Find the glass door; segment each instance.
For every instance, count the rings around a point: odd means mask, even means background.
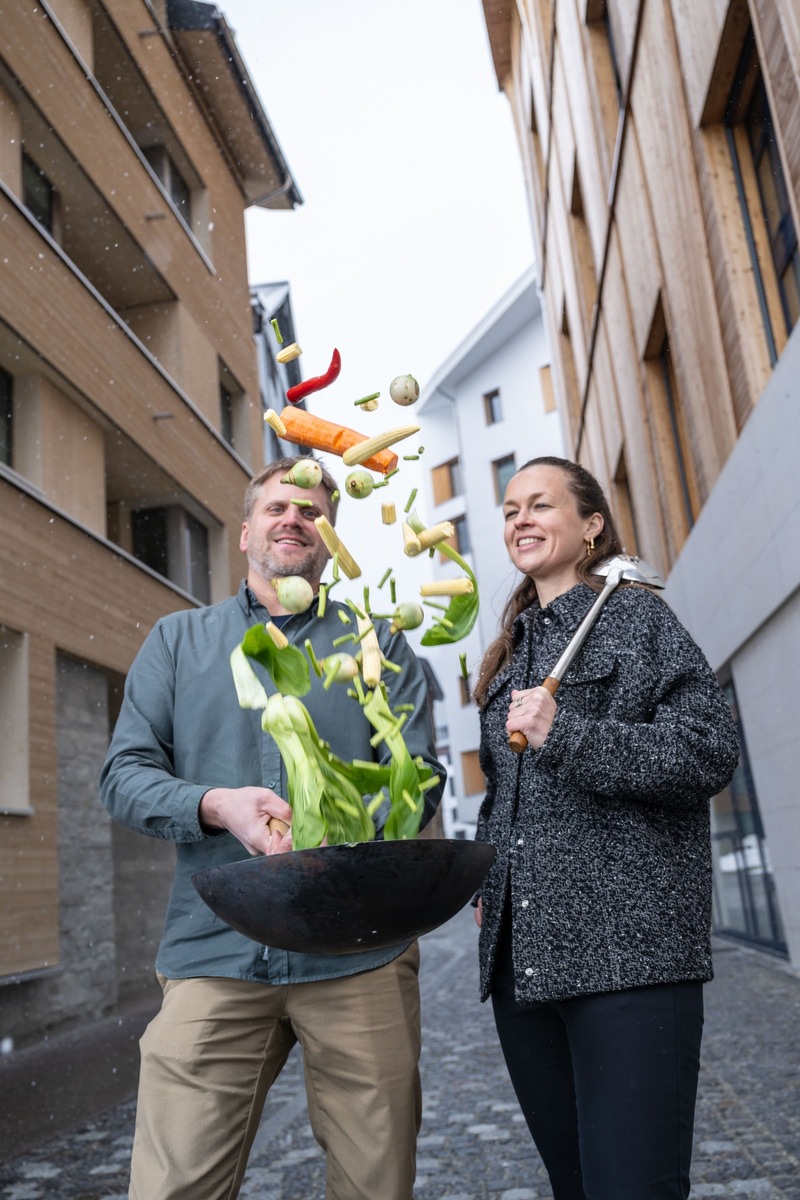
[[[712,800],[711,819],[712,848],[714,863],[714,931],[737,937],[783,954],[787,951],[769,853],[761,820],[734,688],[732,682],[723,687],[737,723],[741,748],[740,761],[730,785]]]

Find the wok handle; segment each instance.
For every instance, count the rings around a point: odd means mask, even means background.
[[[520,731],[515,731],[509,737],[509,748],[516,753],[522,753],[527,748],[529,744],[524,734]],[[551,674],[550,676],[546,677],[541,686],[547,690],[553,696],[555,696],[561,681]]]

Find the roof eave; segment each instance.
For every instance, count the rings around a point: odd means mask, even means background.
[[[236,43],[234,35],[217,5],[199,0],[168,0],[167,17],[171,34],[191,74],[191,81],[201,94],[213,120],[215,130],[224,142],[229,156],[236,165],[241,188],[248,206],[291,209],[304,202]]]
[[[511,54],[511,40],[512,18],[515,7],[513,0],[482,0],[485,20],[495,72],[499,89],[503,90],[505,82],[511,70],[512,61]]]

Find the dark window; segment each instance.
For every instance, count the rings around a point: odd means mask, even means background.
[[[511,454],[492,462],[496,503],[501,504],[503,501],[507,485],[516,472],[515,455]]]
[[[800,251],[790,207],[788,191],[776,143],[763,77],[759,74],[744,120],[752,153],[762,206],[780,290],[787,331],[791,330],[800,315]]]
[[[135,510],[132,515],[133,553],[143,563],[204,603],[210,602],[210,566],[207,529],[180,505]]]
[[[771,360],[775,363],[790,332],[800,316],[800,249],[789,201],[789,194],[775,136],[772,118],[754,37],[751,31],[744,50],[725,119],[728,142],[733,162],[737,189]]]
[[[230,446],[234,446],[234,396],[224,385],[220,384],[221,428],[222,435],[225,440]]]
[[[461,515],[451,519],[455,529],[454,547],[458,553],[463,555],[470,553],[471,547],[467,519],[465,515]]]
[[[615,83],[618,101],[621,108],[622,104],[622,86],[619,68],[619,63],[607,2],[603,9],[602,21],[607,38],[608,50]]]
[[[694,514],[687,462],[687,439],[682,420],[682,415],[678,407],[677,386],[672,364],[669,342],[665,339],[658,360],[663,376],[664,397],[668,415],[674,453],[674,459],[677,470],[684,510],[688,528],[692,529],[694,522]]]
[[[502,420],[502,408],[499,388],[494,390],[483,395],[485,418],[487,424],[497,423]]]
[[[761,818],[734,686],[730,682],[724,689],[739,728],[740,760],[730,785],[712,800],[711,823],[714,866],[714,923],[717,930],[786,954],[786,941],[774,882],[772,866]]]
[[[40,224],[51,234],[53,230],[53,218],[55,190],[47,177],[27,154],[23,152],[22,159],[23,191],[23,199],[26,207]]]
[[[0,462],[12,466],[13,399],[13,377],[7,372],[0,368]]]
[[[143,148],[142,152],[167,192],[176,208],[187,225],[191,223],[191,192],[189,187],[164,146],[159,145]]]

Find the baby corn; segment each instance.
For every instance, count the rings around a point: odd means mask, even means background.
[[[372,690],[380,683],[382,671],[382,657],[377,635],[371,620],[357,616],[357,622],[361,647],[361,672],[365,685]]]
[[[419,539],[414,531],[407,522],[403,522],[402,528],[404,547],[404,553],[411,557],[419,555],[423,549]]]
[[[277,433],[279,437],[284,437],[287,432],[285,425],[275,410],[269,408],[264,415],[265,422]]]
[[[404,549],[407,555],[414,556],[453,537],[455,532],[453,524],[449,520],[422,530],[415,534],[405,523],[403,527],[405,539],[405,529],[409,529],[411,536],[406,542]]]
[[[333,527],[325,516],[321,515],[315,519],[315,524],[325,545],[331,554],[337,556],[338,566],[350,580],[361,576],[361,569],[344,545]]]
[[[278,649],[283,649],[289,644],[288,639],[281,629],[270,620],[265,626],[267,632]]]
[[[396,520],[396,508],[394,503],[386,503],[381,505],[381,509],[382,523],[386,525],[394,524]]]
[[[443,580],[425,583],[420,586],[420,596],[448,595],[452,596],[473,594],[474,586],[471,580],[466,577],[460,577],[452,580]]]
[[[299,357],[302,353],[301,347],[295,342],[285,347],[278,352],[275,357],[278,362],[284,364],[289,362]]]
[[[344,451],[342,459],[346,466],[352,466],[364,462],[375,454],[410,436],[419,431],[419,425],[410,425],[397,428],[360,442]]]

